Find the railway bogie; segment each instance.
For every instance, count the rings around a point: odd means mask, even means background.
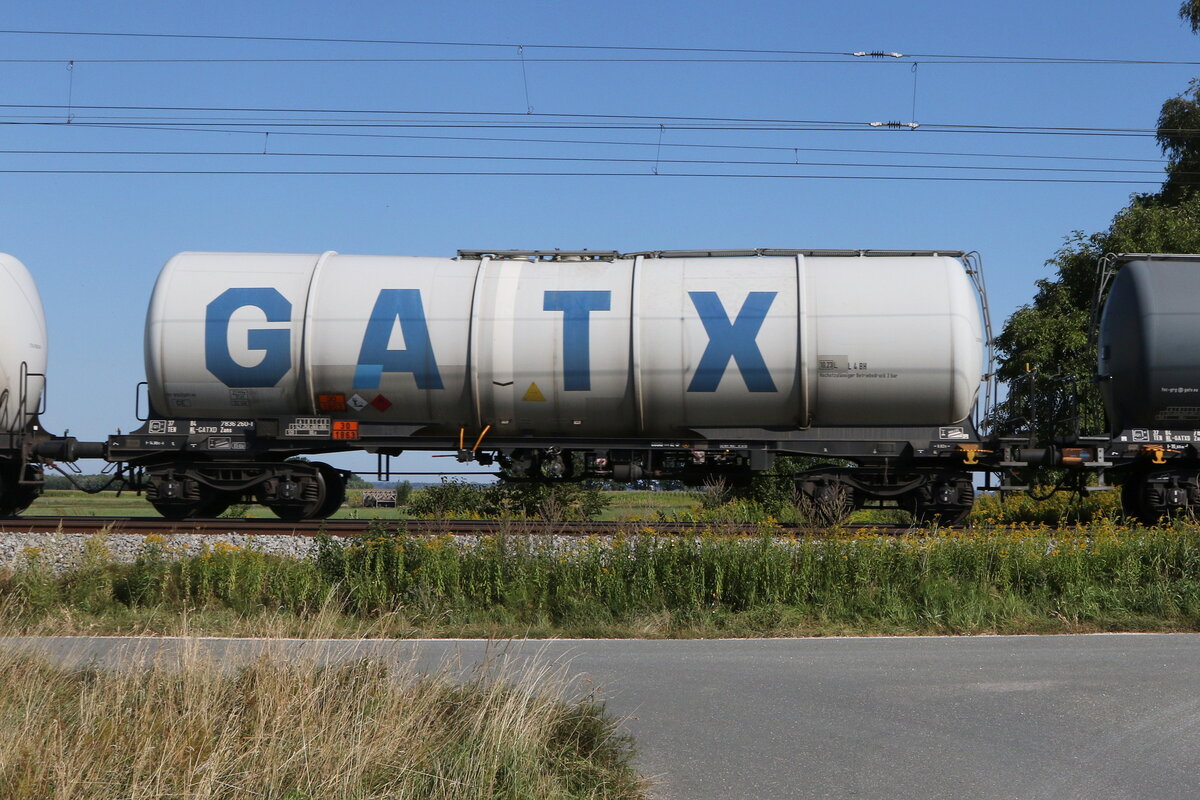
[[[1122,509],[1126,515],[1150,526],[1166,519],[1183,516],[1194,518],[1200,510],[1200,484],[1197,467],[1188,470],[1135,472],[1128,475],[1121,488]]]
[[[923,485],[905,494],[902,498],[901,507],[910,512],[917,523],[932,523],[942,525],[953,525],[961,523],[971,511],[975,498],[974,475],[968,472],[934,474]]]
[[[262,504],[282,519],[291,521],[328,517],[338,509],[345,500],[347,473],[322,462],[292,461],[223,461],[190,459],[171,461],[156,465],[143,467],[140,486],[144,486],[148,500],[163,516],[174,520],[218,516],[232,505],[250,500]]]

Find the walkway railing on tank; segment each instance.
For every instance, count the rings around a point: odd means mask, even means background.
[[[997,400],[997,375],[995,365],[995,346],[990,314],[990,309],[981,254],[976,250],[962,256],[966,271],[978,295],[984,329],[985,371],[982,377],[984,393],[981,405],[977,402],[974,414],[976,429],[983,433],[986,425],[993,417]]]

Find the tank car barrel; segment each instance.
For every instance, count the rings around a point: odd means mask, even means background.
[[[491,429],[490,437],[675,437],[703,427],[754,428],[847,425],[947,425],[965,420],[976,401],[983,370],[983,327],[974,287],[961,259],[938,253],[899,255],[854,251],[836,255],[790,251],[618,255],[581,259],[559,252],[553,261],[531,252],[479,251],[455,259],[317,254],[181,253],[169,261],[156,284],[147,320],[147,375],[152,406],[163,416],[224,419],[333,414],[355,424],[424,422],[431,432]]]

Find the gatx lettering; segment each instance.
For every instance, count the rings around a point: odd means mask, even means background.
[[[378,389],[385,373],[411,373],[418,390],[444,389],[432,345],[420,289],[382,289],[375,300],[361,344],[352,382],[355,389]],[[231,315],[245,307],[259,308],[268,323],[289,322],[293,306],[277,289],[266,287],[228,289],[207,305],[204,330],[206,369],[229,387],[267,387],[276,385],[291,368],[290,330],[284,328],[252,329],[247,332],[247,349],[264,353],[255,366],[243,366],[233,359],[227,339]],[[731,359],[736,365],[748,390],[752,392],[777,392],[756,339],[777,292],[749,292],[734,320],[730,319],[716,292],[692,291],[688,294],[709,339],[686,391],[690,392],[716,392]],[[564,391],[590,391],[590,323],[592,311],[611,311],[611,291],[589,290],[545,290],[542,310],[563,314],[563,387]],[[405,347],[395,350],[387,346],[398,323]]]

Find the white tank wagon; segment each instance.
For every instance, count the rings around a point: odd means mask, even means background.
[[[849,502],[869,497],[899,498],[928,511],[959,512],[970,505],[970,481],[957,465],[973,463],[979,442],[970,419],[981,386],[987,330],[978,264],[958,252],[756,250],[708,252],[461,251],[457,259],[323,254],[182,253],[168,262],[157,282],[146,321],[146,358],[151,415],[142,431],[109,440],[113,457],[146,467],[151,499],[171,516],[213,512],[238,495],[253,494],[283,516],[320,516],[341,496],[340,475],[321,465],[280,466],[284,455],[359,448],[387,455],[406,449],[456,450],[461,460],[500,461],[509,477],[743,479],[782,452],[854,461],[859,469],[830,468],[801,477],[801,490]]]
[[[44,391],[47,353],[47,332],[44,311],[37,288],[27,268],[13,256],[0,253],[0,515],[8,516],[23,510],[42,492],[42,467],[32,455],[33,441],[42,437],[38,417]]]

